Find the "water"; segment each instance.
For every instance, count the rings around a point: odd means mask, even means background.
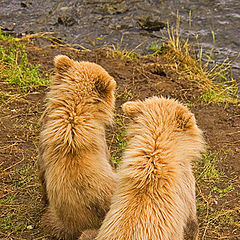
[[[218,0],[141,0],[112,1],[108,0],[84,0],[80,1],[72,0],[27,0],[23,1],[15,0],[0,0],[0,24],[5,32],[16,33],[56,32],[56,36],[72,44],[80,44],[87,48],[94,48],[106,45],[119,44],[123,33],[122,47],[132,49],[141,44],[137,51],[142,54],[146,54],[151,42],[161,39],[164,34],[166,34],[166,29],[155,31],[141,27],[141,21],[148,16],[151,21],[157,21],[168,22],[172,25],[176,24],[177,11],[181,21],[181,33],[183,37],[188,38],[194,42],[197,35],[199,44],[207,52],[214,48],[215,59],[220,62],[227,58],[234,61],[233,65],[234,77],[239,79],[240,73],[240,58],[236,59],[239,53],[240,45],[240,7],[239,0],[227,0],[229,1]],[[191,21],[188,19],[191,14]]]

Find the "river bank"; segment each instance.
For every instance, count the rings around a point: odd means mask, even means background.
[[[55,0],[51,1],[29,0],[2,0],[0,4],[0,25],[3,31],[13,34],[22,35],[41,32],[52,32],[57,37],[70,44],[80,44],[86,48],[93,49],[108,45],[119,45],[120,41],[123,48],[131,50],[138,46],[136,51],[142,55],[148,54],[152,43],[157,41],[161,43],[167,36],[167,31],[166,24],[168,21],[170,26],[176,26],[177,13],[181,20],[180,30],[183,38],[188,39],[199,48],[203,48],[204,53],[214,52],[213,57],[219,64],[228,58],[233,61],[233,76],[238,81],[240,74],[240,59],[236,57],[239,55],[240,40],[240,34],[237,27],[240,20],[238,0],[225,1],[215,0],[200,1],[174,0],[167,1],[163,0],[138,0],[114,1],[110,0],[102,1],[89,1],[85,0],[81,1],[74,0],[68,1],[63,0],[59,1]],[[123,41],[121,41],[122,35],[124,35]]]

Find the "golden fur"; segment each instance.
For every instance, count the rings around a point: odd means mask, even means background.
[[[189,239],[198,239],[198,230],[196,214],[195,197],[195,182],[190,162],[199,159],[204,148],[204,142],[201,130],[197,127],[194,115],[188,109],[178,102],[172,99],[153,97],[144,101],[128,102],[123,105],[123,110],[132,120],[129,126],[128,132],[129,142],[121,163],[119,173],[119,179],[117,183],[117,188],[113,196],[112,204],[99,231],[96,240],[184,240],[184,231]],[[191,233],[188,232],[192,228]]]
[[[43,197],[48,204],[47,210],[42,219],[42,224],[45,230],[57,238],[72,239],[76,239],[84,229],[99,228],[109,208],[112,194],[115,187],[115,176],[108,159],[109,155],[105,138],[105,125],[112,123],[112,116],[115,100],[114,93],[116,84],[114,80],[103,68],[96,64],[88,62],[80,62],[74,61],[66,56],[58,55],[54,60],[56,74],[51,84],[49,92],[47,96],[47,104],[43,119],[43,129],[40,135],[39,157],[38,162],[40,179],[42,183]]]
[[[93,230],[85,230],[82,234],[78,240],[95,240],[96,237],[98,233],[98,230],[91,229]]]

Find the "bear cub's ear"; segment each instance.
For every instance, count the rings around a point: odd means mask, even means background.
[[[112,77],[108,77],[108,78],[103,80],[101,79],[96,81],[95,83],[95,87],[100,96],[104,98],[110,95],[114,92],[116,87],[116,83],[114,79]]]
[[[125,103],[122,106],[123,111],[126,115],[130,117],[134,117],[138,115],[138,114],[142,112],[143,104],[141,101],[129,101]]]
[[[64,55],[57,55],[54,59],[54,65],[57,73],[61,73],[66,71],[74,64],[73,60],[72,60],[68,57]]]
[[[196,123],[195,117],[194,116],[186,107],[180,106],[176,109],[176,115],[177,127],[182,130],[186,130],[193,127]]]

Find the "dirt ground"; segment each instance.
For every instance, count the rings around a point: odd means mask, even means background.
[[[46,48],[44,49],[32,48],[27,50],[30,63],[40,64],[40,70],[43,74],[48,73],[53,74],[53,58],[58,54],[65,54],[76,60],[84,60],[96,62],[105,68],[115,79],[117,83],[115,124],[107,130],[108,141],[113,159],[118,162],[126,143],[125,134],[125,127],[127,120],[123,115],[121,105],[128,100],[141,99],[155,95],[173,97],[186,104],[196,116],[199,127],[203,130],[207,145],[207,151],[202,161],[194,165],[197,182],[197,199],[200,233],[200,239],[230,239],[235,240],[240,239],[240,184],[239,180],[240,172],[240,107],[229,103],[208,104],[201,102],[199,98],[201,93],[195,84],[183,80],[170,68],[175,62],[169,63],[160,56],[156,57],[141,57],[137,60],[113,58],[109,52],[105,49],[90,51],[74,51],[64,48]],[[44,109],[44,98],[48,88],[44,87],[33,88],[26,94],[0,80],[0,174],[1,178],[0,185],[0,239],[52,239],[44,234],[40,226],[40,219],[44,209],[40,199],[40,194],[36,168],[37,149],[40,129],[39,119]]]

